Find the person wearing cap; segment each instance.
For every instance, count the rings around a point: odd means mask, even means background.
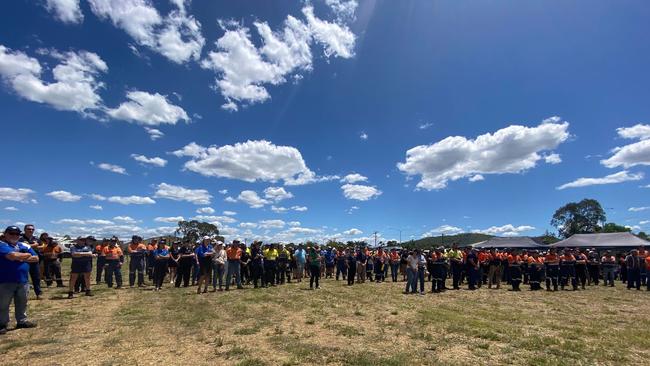
[[[466,265],[468,280],[468,290],[476,290],[479,280],[479,269],[478,252],[476,248],[472,248],[469,252],[466,258]],[[500,288],[500,278],[498,275],[497,278],[497,288]],[[500,263],[500,256],[498,256],[499,260]]]
[[[541,283],[544,271],[544,258],[539,256],[539,253],[535,250],[529,253],[527,260],[529,275],[529,283],[531,291],[536,291],[541,290]]]
[[[196,260],[195,258],[195,254],[190,245],[189,241],[185,240],[182,245],[179,249],[178,260],[179,266],[178,270],[178,274],[176,278],[175,287],[180,287],[182,281],[184,287],[188,287],[190,283],[191,272],[193,264]]]
[[[47,245],[43,250],[43,259],[45,268],[44,272],[46,280],[46,286],[49,287],[52,285],[52,279],[53,275],[58,288],[64,287],[61,276],[61,269],[62,249],[56,239],[49,238]]]
[[[520,291],[520,285],[522,281],[522,270],[521,266],[522,262],[522,259],[517,250],[513,250],[507,257],[509,265],[510,277],[510,282],[512,287],[512,291]]]
[[[155,265],[154,266],[154,291],[158,291],[161,290],[166,275],[168,271],[168,265],[170,256],[168,248],[165,244],[165,239],[161,239],[158,243],[156,250],[154,250]]]
[[[214,254],[214,250],[211,244],[212,239],[208,236],[204,236],[199,247],[195,251],[196,256],[198,260],[199,272],[198,286],[197,290],[197,294],[201,294],[201,289],[202,283],[204,286],[203,293],[207,293],[208,282],[209,282],[211,278],[212,262],[212,258]]]
[[[10,319],[9,315],[10,305],[13,300],[14,304],[16,323],[16,328],[32,328],[37,325],[27,319],[27,308],[29,287],[28,279],[31,263],[38,264],[39,258],[36,253],[30,246],[18,242],[20,237],[21,231],[17,226],[10,226],[5,229],[3,239],[0,243],[0,335],[6,334]]]
[[[250,251],[244,243],[237,241],[238,245],[241,250],[240,265],[240,282],[242,285],[247,283],[250,284],[251,280],[250,270],[249,266],[251,261]]]
[[[176,278],[178,271],[179,249],[180,241],[174,241],[169,251],[170,256],[168,265],[170,277],[170,284],[175,284]]]
[[[145,263],[147,275],[149,281],[153,281],[153,272],[155,264],[155,257],[154,252],[157,248],[157,239],[151,239],[147,246],[147,253],[145,257]]]
[[[565,249],[564,253],[560,258],[560,272],[561,280],[560,287],[563,291],[570,283],[574,292],[577,290],[576,269],[576,259],[571,250]]]
[[[301,282],[304,275],[305,270],[306,258],[306,252],[302,243],[298,245],[298,247],[294,253],[294,257],[296,261],[296,268],[294,276],[297,280],[297,282]]]
[[[124,261],[124,256],[122,251],[118,244],[118,237],[113,236],[110,241],[108,246],[104,248],[103,252],[105,256],[106,260],[106,269],[107,273],[106,278],[108,287],[111,288],[113,287],[113,276],[115,277],[116,285],[116,289],[120,289],[122,286],[122,279],[121,268]]]
[[[71,270],[69,284],[68,298],[73,298],[73,295],[77,281],[80,277],[84,284],[84,289],[87,296],[92,296],[90,285],[90,275],[92,271],[92,261],[94,256],[96,256],[93,252],[92,244],[88,246],[86,239],[79,236],[76,240],[74,245],[70,249],[71,259]]]
[[[460,285],[462,269],[463,254],[458,248],[458,244],[453,242],[452,248],[446,253],[446,257],[449,259],[451,267],[452,277],[452,285],[454,290],[460,290]]]
[[[318,245],[313,245],[315,246],[310,247],[308,253],[308,257],[310,273],[310,290],[314,290],[314,284],[316,289],[320,289],[319,282],[320,277],[321,273],[321,257],[319,247]]]
[[[265,282],[266,286],[275,286],[276,284],[277,259],[278,255],[278,251],[274,244],[267,244],[265,249],[263,251],[264,258],[264,262]]]
[[[223,290],[223,280],[224,274],[226,270],[225,268],[227,260],[227,254],[223,247],[224,245],[222,241],[217,241],[214,255],[212,258],[212,282],[213,292],[217,290],[217,284],[219,285],[218,290],[221,291]]]
[[[604,286],[608,286],[614,287],[614,282],[616,271],[618,265],[615,255],[614,257],[609,250],[604,253],[598,264],[602,267],[603,271]]]
[[[252,280],[254,288],[258,288],[258,281],[260,286],[265,287],[264,274],[264,259],[262,251],[260,247],[260,242],[254,241],[251,246],[251,270]]]
[[[599,281],[601,264],[600,260],[601,258],[598,252],[593,248],[589,250],[587,255],[588,259],[587,265],[588,277],[588,285],[591,285],[592,283],[597,286],[599,285]]]
[[[109,239],[103,238],[102,242],[96,245],[95,249],[95,253],[97,257],[96,270],[96,284],[101,284],[102,273],[104,270],[104,278],[106,281],[106,271],[105,273],[106,258],[104,253],[104,249],[108,246]]]
[[[40,296],[42,295],[41,284],[41,277],[40,262],[42,262],[42,258],[41,251],[42,249],[41,244],[36,236],[34,235],[35,231],[35,226],[32,224],[24,225],[24,232],[20,237],[19,241],[31,247],[34,251],[39,257],[39,262],[29,264],[29,272],[32,282],[33,289],[37,300],[40,300]]]
[[[389,258],[390,270],[392,282],[397,282],[398,280],[398,274],[400,263],[400,256],[396,248],[392,248],[389,254]]]
[[[277,267],[276,283],[280,284],[284,284],[286,280],[287,274],[287,270],[289,263],[290,255],[288,250],[284,246],[284,244],[280,244],[278,251],[277,263],[278,269]]]
[[[560,258],[557,254],[555,248],[550,248],[549,252],[545,255],[544,260],[546,272],[545,280],[546,286],[546,291],[558,291],[559,278],[560,270]]]
[[[135,285],[136,274],[137,272],[138,287],[144,286],[145,256],[147,255],[147,246],[142,242],[142,238],[134,234],[127,249],[130,258],[129,267],[129,286],[132,287]]]
[[[240,247],[238,241],[234,241],[226,250],[227,262],[227,270],[226,279],[225,290],[228,291],[231,284],[232,278],[234,277],[236,285],[238,289],[242,289],[240,268],[241,266],[241,259],[243,251]]]
[[[432,293],[439,293],[445,290],[445,283],[447,276],[447,270],[448,264],[442,247],[438,247],[431,255],[431,271]]]
[[[587,266],[588,258],[585,252],[585,249],[581,249],[575,256],[576,262],[575,266],[576,276],[579,285],[584,291],[587,281],[588,275],[587,270]]]

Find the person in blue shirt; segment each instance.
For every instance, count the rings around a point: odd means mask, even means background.
[[[16,328],[32,328],[36,326],[36,323],[28,321],[27,316],[27,307],[29,287],[28,280],[30,267],[30,263],[38,263],[39,258],[30,246],[18,242],[22,231],[16,226],[10,226],[5,229],[2,240],[0,240],[0,335],[6,334],[9,321],[9,308],[12,301],[14,302],[16,322],[17,322]]]
[[[326,269],[325,278],[332,278],[334,274],[334,270],[336,254],[332,249],[332,247],[328,247],[325,252],[324,254],[325,260],[325,265]]]
[[[23,229],[24,233],[20,237],[19,241],[31,247],[39,257],[39,263],[30,263],[30,276],[32,280],[32,284],[35,295],[37,300],[41,299],[42,292],[41,287],[41,273],[40,264],[43,260],[40,250],[37,252],[40,243],[37,237],[34,235],[35,231],[35,226],[32,224],[26,224]]]
[[[72,258],[68,297],[69,299],[73,298],[74,289],[78,278],[82,278],[85,285],[85,292],[86,296],[92,296],[90,285],[90,277],[92,270],[92,264],[93,258],[98,255],[94,254],[93,253],[92,245],[86,244],[91,241],[81,237],[78,237],[74,245],[70,249],[71,258]]]
[[[208,236],[204,236],[200,246],[195,250],[199,265],[199,269],[200,273],[199,276],[197,294],[201,294],[201,285],[204,284],[203,293],[207,293],[208,284],[211,278],[212,258],[215,252],[211,244],[211,238]]]
[[[304,275],[305,270],[306,258],[306,251],[303,244],[299,244],[298,249],[294,253],[294,257],[296,261],[296,270],[295,277],[297,280],[297,282],[301,282]]]
[[[158,291],[161,289],[164,282],[164,279],[167,273],[170,255],[169,251],[163,240],[160,240],[158,243],[157,248],[153,251],[155,260],[154,271],[154,291]]]

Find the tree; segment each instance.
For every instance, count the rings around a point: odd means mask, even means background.
[[[178,236],[178,234],[182,235],[184,241],[196,242],[200,238],[204,236],[215,236],[219,234],[218,226],[205,222],[200,222],[196,220],[192,220],[190,221],[178,221],[178,227],[175,232]]]
[[[606,223],[602,228],[600,232],[607,233],[627,232],[631,232],[631,228],[619,225],[615,223]]]
[[[566,238],[574,234],[585,233],[592,233],[597,232],[601,229],[600,224],[606,221],[606,216],[602,207],[598,201],[593,199],[584,199],[578,203],[573,202],[569,203],[560,208],[555,212],[551,221],[551,225],[557,228],[560,236]]]
[[[637,236],[638,237],[645,240],[649,240],[650,239],[646,233],[642,231],[638,233]]]

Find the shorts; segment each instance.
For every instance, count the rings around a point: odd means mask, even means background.
[[[212,262],[211,258],[203,258],[205,259],[200,259],[199,266],[200,264],[200,276],[210,276],[212,272]]]
[[[90,261],[86,262],[83,262],[73,261],[71,265],[71,273],[87,273],[92,272],[92,264]]]

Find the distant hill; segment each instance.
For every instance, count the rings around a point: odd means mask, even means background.
[[[407,242],[403,242],[402,245],[404,248],[413,249],[417,248],[422,249],[429,249],[441,246],[450,247],[454,243],[458,243],[459,247],[469,246],[468,245],[486,240],[494,236],[478,233],[462,233],[462,234],[428,237],[416,240],[412,240]]]

